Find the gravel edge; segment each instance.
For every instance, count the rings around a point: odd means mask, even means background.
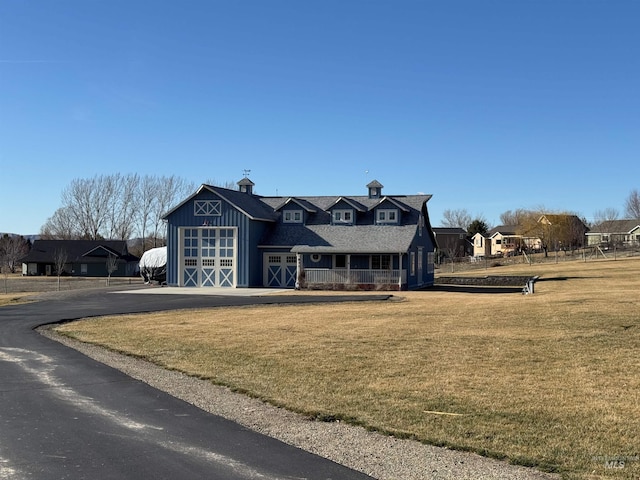
[[[422,480],[426,478],[441,480],[509,479],[514,480],[540,480],[559,479],[559,475],[549,474],[525,467],[517,466],[471,453],[456,451],[392,437],[340,422],[320,422],[216,385],[178,372],[164,369],[146,361],[114,352],[98,346],[84,343],[59,335],[49,325],[38,329],[40,333],[49,338],[76,350],[93,359],[208,412],[238,423],[248,428],[366,474],[380,480]]]

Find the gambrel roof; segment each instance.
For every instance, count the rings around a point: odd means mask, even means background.
[[[165,214],[164,219],[205,191],[211,192],[253,220],[266,222],[268,226],[258,245],[263,248],[276,247],[289,249],[293,252],[338,251],[378,253],[395,253],[406,252],[415,238],[419,234],[420,216],[424,215],[424,235],[429,236],[435,245],[435,239],[428,218],[426,203],[431,199],[432,195],[387,195],[375,198],[363,195],[359,196],[298,196],[294,197],[264,196],[203,184],[195,193]],[[283,208],[293,204],[306,211],[303,224],[284,223],[280,220]],[[332,225],[331,209],[344,207],[354,209],[354,220],[348,225]],[[397,223],[376,224],[376,212],[377,207],[386,208],[397,208],[399,212]]]

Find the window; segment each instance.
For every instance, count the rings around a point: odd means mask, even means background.
[[[346,255],[335,255],[334,260],[334,268],[346,268]]]
[[[287,210],[283,212],[283,222],[286,223],[302,223],[303,215],[301,210]]]
[[[333,210],[333,223],[353,223],[353,211],[349,209],[339,209],[341,210],[335,209],[337,210]]]
[[[427,257],[427,272],[430,273],[434,273],[434,269],[435,253],[433,252],[428,252]]]
[[[371,255],[371,269],[378,270],[387,270],[391,269],[391,255],[386,254],[382,255]]]
[[[415,252],[411,252],[410,255],[410,274],[411,276],[415,276],[416,272],[416,254]]]
[[[377,209],[376,214],[376,219],[377,223],[397,223],[398,219],[398,209]]]

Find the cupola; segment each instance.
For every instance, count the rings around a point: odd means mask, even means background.
[[[242,178],[237,184],[239,188],[239,191],[245,193],[249,194],[253,194],[253,187],[255,184],[247,177]]]
[[[383,185],[379,182],[376,180],[371,181],[367,186],[368,190],[368,196],[370,199],[381,198],[382,196],[382,191]]]

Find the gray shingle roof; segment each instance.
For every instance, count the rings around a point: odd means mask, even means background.
[[[416,225],[391,226],[387,225],[369,225],[351,226],[319,225],[297,226],[287,225],[282,228],[277,228],[270,232],[262,246],[283,246],[292,247],[292,252],[306,253],[315,252],[389,253],[395,253],[407,251],[416,233]]]
[[[369,198],[369,196],[342,196],[266,197],[209,185],[202,185],[197,192],[164,215],[165,218],[205,189],[212,191],[252,219],[268,222],[269,226],[259,245],[263,247],[284,247],[307,252],[322,250],[326,253],[330,251],[380,253],[397,253],[407,251],[416,234],[421,210],[432,195],[386,195],[381,198]],[[399,224],[376,225],[374,207],[389,202],[397,207],[401,212]],[[295,202],[307,212],[305,224],[284,224],[279,221],[281,214],[280,210],[286,203]],[[356,209],[354,225],[331,225],[331,209],[335,206],[339,209],[342,200]],[[426,222],[427,235],[432,235],[427,217]]]

